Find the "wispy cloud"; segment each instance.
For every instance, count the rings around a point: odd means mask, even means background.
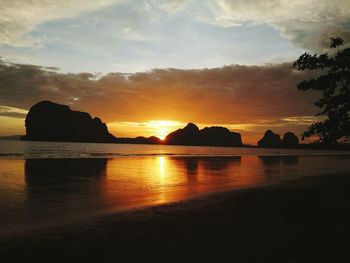
[[[246,25],[254,26],[263,24],[271,26],[280,31],[283,36],[291,41],[295,46],[318,51],[328,47],[328,39],[330,35],[339,35],[346,39],[350,39],[350,2],[346,0],[337,0],[333,1],[323,0],[296,0],[292,1],[286,0],[253,0],[249,1],[241,0],[146,0],[139,1],[119,0],[102,0],[98,1],[88,0],[0,0],[0,43],[16,46],[38,45],[46,41],[55,41],[45,39],[45,36],[39,37],[34,37],[30,34],[37,26],[50,21],[72,18],[95,12],[109,6],[124,3],[124,7],[134,14],[119,26],[127,39],[142,39],[146,36],[142,32],[151,32],[154,25],[165,21],[180,12],[188,19],[227,27]],[[142,27],[137,23],[143,18]],[[70,27],[75,28],[80,27],[75,24]],[[97,16],[96,19],[101,19],[105,16]],[[118,18],[117,12],[113,17]],[[107,17],[111,15],[106,12]]]
[[[0,116],[10,117],[15,118],[24,118],[28,112],[27,110],[20,109],[12,107],[5,106],[1,106],[0,104]]]
[[[338,35],[350,41],[350,2],[347,0],[337,0],[333,1],[323,0],[296,0],[292,1],[286,0],[264,0],[266,1],[254,0],[249,1],[241,0],[220,0],[216,1],[206,0],[206,8],[211,11],[205,13],[205,15],[198,15],[197,18],[203,22],[212,23],[223,27],[238,26],[245,24],[255,25],[262,24],[267,24],[279,30],[283,36],[291,41],[295,46],[318,51],[322,50],[329,47],[329,36]]]
[[[39,44],[42,39],[35,39],[29,34],[34,28],[42,23],[54,20],[71,18],[106,7],[110,5],[122,2],[122,0],[101,0],[97,1],[91,0],[34,0],[30,1],[26,0],[0,0],[0,43],[17,46],[31,46],[29,45]]]

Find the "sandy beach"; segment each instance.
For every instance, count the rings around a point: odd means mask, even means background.
[[[274,261],[285,262],[314,262],[318,261],[345,262],[348,258],[350,210],[350,174],[338,174],[299,179],[271,186],[206,195],[192,200],[113,214],[92,220],[87,220],[77,225],[63,225],[59,227],[0,238],[0,251],[3,257],[13,260],[30,259],[71,260],[75,258],[82,260],[94,259],[103,262],[119,261],[124,262],[266,262]]]

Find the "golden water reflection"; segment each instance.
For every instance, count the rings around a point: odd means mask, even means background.
[[[252,186],[265,183],[267,181],[272,181],[274,176],[270,177],[266,176],[262,161],[255,156],[247,157],[172,157],[159,156],[151,158],[121,158],[108,160],[106,172],[106,178],[108,186],[103,192],[105,200],[111,204],[118,200],[119,205],[132,206],[139,207],[137,206],[151,205],[172,202],[196,196],[205,193]],[[126,191],[121,191],[121,188]]]
[[[38,225],[48,222],[59,221],[125,209],[155,205],[178,201],[217,191],[236,189],[283,181],[292,178],[339,172],[350,172],[349,157],[331,156],[252,156],[220,157],[187,157],[148,156],[144,157],[125,157],[109,159],[50,159],[0,160],[0,231],[14,225],[27,225],[30,221]]]

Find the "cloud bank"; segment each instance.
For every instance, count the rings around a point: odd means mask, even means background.
[[[71,105],[73,109],[87,111],[107,122],[144,122],[152,120],[174,120],[185,123],[189,121],[206,124],[224,124],[243,130],[254,130],[257,126],[262,129],[270,126],[281,127],[300,125],[305,128],[307,116],[313,116],[317,110],[312,103],[317,95],[311,92],[304,93],[296,90],[296,84],[303,79],[309,77],[306,73],[293,70],[292,65],[288,63],[262,66],[250,66],[232,65],[219,68],[191,70],[169,69],[155,69],[148,72],[142,72],[129,74],[121,73],[110,73],[99,78],[90,73],[68,74],[60,73],[52,69],[33,65],[15,64],[0,62],[0,105],[27,110],[34,104],[41,100],[51,100],[59,103]]]

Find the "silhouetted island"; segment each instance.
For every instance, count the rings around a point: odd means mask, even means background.
[[[117,138],[117,142],[119,143],[132,144],[162,144],[162,140],[155,136],[148,137],[138,136],[139,137],[131,138]]]
[[[227,128],[218,126],[206,127],[200,130],[195,124],[189,123],[183,128],[170,133],[166,137],[164,141],[154,136],[148,137],[139,136],[135,138],[118,138],[109,133],[106,124],[101,121],[98,117],[92,118],[89,113],[71,110],[68,105],[63,105],[47,101],[41,101],[30,108],[25,121],[26,135],[21,138],[22,140],[37,141],[79,142],[117,143],[136,144],[156,144],[175,145],[208,146],[239,147],[243,146],[240,133],[232,132]],[[297,136],[291,132],[285,133],[282,141],[279,135],[268,129],[263,137],[258,143],[258,147],[275,148],[300,148],[299,140]]]
[[[41,101],[30,108],[25,121],[26,131],[26,135],[21,138],[22,140],[39,141],[75,142],[94,142],[103,143],[116,142],[116,138],[111,134],[108,131],[106,124],[102,122],[100,118],[97,117],[93,118],[88,113],[71,110],[68,106],[54,103],[50,101]]]
[[[195,124],[191,123],[188,123],[186,127],[177,130],[167,135],[164,141],[164,144],[177,145],[199,145],[199,129]]]
[[[282,141],[279,134],[277,134],[270,130],[267,130],[264,135],[262,139],[258,141],[258,147],[271,148],[295,148],[299,146],[299,140],[297,136],[294,133],[290,132],[285,133]]]
[[[299,146],[299,140],[297,136],[294,133],[290,132],[286,132],[283,137],[282,142],[283,147],[290,148],[296,147]]]
[[[201,130],[193,123],[189,123],[186,127],[177,130],[167,135],[164,141],[164,144],[175,145],[182,145],[205,146],[218,146],[237,147],[242,146],[241,134],[229,131],[227,128],[214,126],[212,127],[207,127]]]
[[[264,135],[262,139],[258,141],[258,147],[275,148],[281,147],[282,146],[282,142],[279,134],[277,134],[270,130],[267,130]]]

